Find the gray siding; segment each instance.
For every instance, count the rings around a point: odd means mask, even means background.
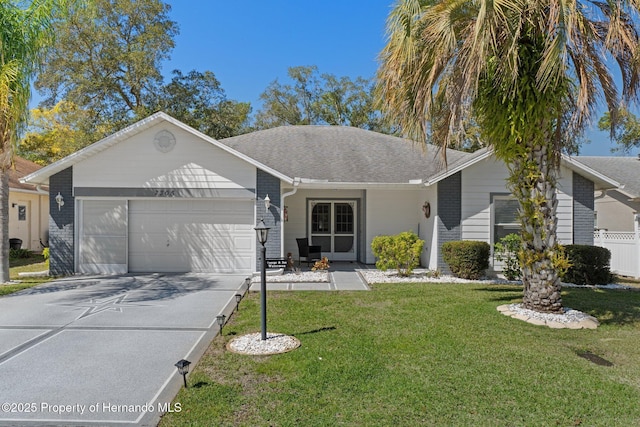
[[[276,258],[281,256],[281,229],[282,225],[280,220],[281,216],[280,198],[280,179],[258,169],[257,171],[256,196],[256,206],[257,220],[264,219],[266,227],[271,227],[266,245],[267,251],[267,258]],[[256,268],[260,272],[261,261],[261,246],[259,242],[256,242],[257,257],[256,258],[257,263]],[[268,213],[265,208],[264,201],[266,195],[269,195],[271,205]]]
[[[75,206],[73,194],[73,173],[72,166],[50,177],[49,186],[49,233],[50,255],[50,272],[52,276],[60,276],[73,274],[75,265],[74,256],[74,220]],[[58,205],[55,198],[59,192],[64,197],[64,206],[59,210]]]
[[[594,183],[591,181],[576,173],[573,173],[573,244],[593,245],[594,241]]]
[[[441,248],[443,242],[461,240],[462,236],[461,221],[461,213],[462,209],[461,196],[461,171],[438,183],[438,195],[437,222],[438,244]],[[438,269],[446,274],[450,274],[450,270],[442,257],[442,252],[440,248],[438,251]]]

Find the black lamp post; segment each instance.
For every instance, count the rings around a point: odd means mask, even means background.
[[[265,244],[266,244],[270,227],[267,227],[262,219],[261,219],[258,224],[254,229],[256,230],[258,240],[262,246],[261,251],[262,260],[261,267],[261,293],[260,297],[261,301],[261,340],[267,340],[267,326],[266,303],[266,249]]]
[[[189,371],[189,366],[191,362],[187,360],[183,359],[179,360],[174,366],[176,366],[178,370],[179,374],[183,376],[184,383],[184,387],[187,388],[187,384],[186,377]]]

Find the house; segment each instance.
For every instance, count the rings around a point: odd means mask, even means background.
[[[37,185],[22,183],[20,179],[39,170],[42,166],[15,155],[14,160],[14,167],[9,170],[9,239],[21,239],[21,248],[40,252],[43,248],[42,243],[46,244],[48,237],[49,195],[47,188]]]
[[[148,272],[251,272],[257,270],[259,245],[253,228],[261,217],[271,229],[267,243],[267,257],[298,256],[296,238],[308,236],[331,260],[376,262],[369,245],[375,236],[413,230],[426,242],[421,264],[430,268],[445,268],[439,249],[444,241],[468,239],[492,242],[516,228],[516,207],[505,186],[507,170],[487,149],[471,154],[447,149],[448,167],[443,163],[436,147],[425,149],[409,141],[356,128],[321,126],[290,126],[260,131],[217,141],[160,112],[23,178],[26,183],[50,186],[50,226],[51,270],[53,274]],[[593,243],[593,191],[613,187],[617,183],[580,163],[564,157],[558,187],[558,236],[562,243]]]
[[[640,210],[640,157],[603,157],[579,156],[574,159],[594,170],[599,171],[617,181],[621,184],[619,188],[605,189],[595,192],[596,229],[617,232],[634,232],[638,225]]]
[[[636,278],[640,278],[640,218],[640,157],[600,157],[580,156],[575,158],[579,162],[612,178],[620,183],[618,187],[610,189],[604,189],[595,192],[595,226],[596,232],[594,244],[608,249],[611,253],[610,268],[613,273]]]

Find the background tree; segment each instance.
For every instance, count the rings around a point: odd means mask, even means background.
[[[609,131],[612,139],[618,146],[611,151],[620,151],[628,154],[633,147],[640,147],[640,121],[637,116],[626,109],[621,109],[618,114],[618,120],[616,125],[612,127],[611,113],[605,112],[598,122],[598,128],[603,131]]]
[[[428,137],[441,146],[447,146],[461,131],[463,121],[471,117],[477,120],[483,139],[492,146],[497,157],[505,162],[509,171],[508,185],[519,203],[522,243],[520,254],[524,286],[523,305],[530,309],[549,312],[561,312],[560,282],[556,265],[558,261],[556,184],[562,149],[573,144],[593,115],[600,95],[605,100],[615,125],[621,100],[614,80],[606,65],[603,51],[620,67],[624,101],[636,100],[640,83],[638,72],[640,45],[635,25],[638,15],[638,3],[617,1],[605,2],[579,1],[572,2],[507,0],[501,2],[400,0],[391,12],[388,22],[388,41],[381,54],[381,64],[378,74],[382,106],[393,122],[398,122],[404,135],[423,141]]]
[[[85,5],[77,6],[67,20],[55,22],[57,43],[47,51],[46,64],[36,81],[36,88],[46,96],[42,106],[51,107],[62,99],[94,112],[96,120],[103,123],[110,122],[117,128],[123,127],[130,122],[148,115],[148,97],[159,90],[162,84],[160,69],[161,61],[167,59],[174,44],[173,38],[178,32],[177,24],[167,17],[171,7],[159,0],[95,0]]]
[[[194,70],[184,75],[180,70],[174,70],[172,79],[165,85],[160,69],[161,62],[169,57],[178,31],[178,25],[168,17],[170,6],[160,0],[95,0],[91,3],[77,5],[69,19],[55,22],[55,30],[59,41],[47,51],[46,64],[36,81],[36,87],[46,98],[32,113],[36,121],[24,139],[22,154],[39,163],[49,163],[67,155],[159,110],[164,111],[191,126],[215,138],[222,138],[242,133],[246,128],[251,109],[249,104],[227,99],[219,81],[211,71],[200,72]],[[64,140],[57,139],[62,135],[66,136]]]
[[[19,134],[25,125],[28,114],[28,108],[31,92],[31,82],[40,64],[42,51],[52,40],[51,22],[60,10],[62,5],[54,0],[45,0],[29,2],[2,0],[0,4],[0,176],[0,282],[9,282],[9,189],[8,172],[12,165],[12,160]]]
[[[291,83],[283,84],[275,79],[260,96],[264,106],[256,113],[255,126],[258,130],[285,125],[316,125],[321,124],[351,126],[390,134],[394,134],[394,128],[383,123],[381,113],[376,109],[372,81],[359,77],[353,80],[347,77],[337,77],[331,74],[319,74],[317,66],[298,66],[288,68],[288,75]]]
[[[91,110],[84,110],[69,101],[62,100],[51,108],[37,108],[31,110],[30,115],[29,125],[25,134],[21,140],[17,150],[19,155],[43,166],[67,156],[80,149],[92,142],[96,134],[105,135],[114,130],[110,128],[103,128],[94,129],[95,118],[91,114]]]
[[[181,121],[206,134],[218,139],[232,136],[242,133],[247,129],[249,116],[251,109],[250,104],[226,99],[225,93],[212,71],[199,72],[193,69],[186,76],[179,70],[174,70],[172,80],[161,88],[150,103],[152,110],[162,110]]]

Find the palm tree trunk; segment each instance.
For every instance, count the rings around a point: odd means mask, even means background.
[[[542,312],[562,312],[561,281],[553,258],[557,256],[557,221],[556,214],[558,202],[556,194],[556,179],[558,172],[558,162],[552,156],[554,151],[543,145],[533,146],[525,158],[515,159],[510,170],[512,187],[520,205],[520,217],[522,228],[523,244],[520,256],[524,289],[523,296],[523,307]]]
[[[4,283],[9,282],[10,278],[9,261],[9,179],[8,171],[4,167],[0,167],[0,283]]]

